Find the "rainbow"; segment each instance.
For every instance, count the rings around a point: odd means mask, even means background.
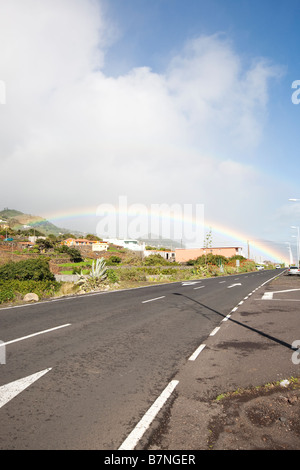
[[[243,233],[231,227],[227,227],[214,221],[205,219],[202,225],[206,231],[211,230],[212,236],[216,233],[231,240],[234,246],[242,246],[247,247],[249,242],[251,255],[256,250],[264,257],[274,262],[283,262],[288,264],[289,262],[288,256],[278,250],[271,247],[260,241],[255,240],[250,234]],[[63,210],[45,214],[43,217],[53,223],[58,224],[63,221],[79,218],[95,217],[94,218],[100,217],[97,207],[85,207],[66,211]],[[133,206],[128,206],[125,212],[112,205],[107,205],[107,208],[111,207],[111,214],[124,217],[129,216],[138,216]],[[184,222],[195,225],[199,224],[195,217],[189,216],[184,216]],[[151,216],[156,217],[162,217],[162,212],[156,213],[151,211]],[[139,212],[139,215],[149,216],[149,210],[145,207],[144,213]],[[143,210],[143,205],[139,205],[141,210]],[[170,217],[169,212],[166,217]],[[175,220],[176,216],[173,217]]]

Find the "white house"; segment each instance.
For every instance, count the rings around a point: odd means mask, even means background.
[[[92,251],[107,251],[109,247],[109,244],[106,242],[100,242],[100,241],[92,244]]]
[[[111,244],[125,248],[134,251],[144,251],[145,249],[145,243],[141,243],[137,240],[129,239],[119,239],[113,238],[115,239],[105,239],[104,241]]]

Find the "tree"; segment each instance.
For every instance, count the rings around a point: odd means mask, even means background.
[[[38,247],[40,252],[51,249],[54,245],[52,241],[48,238],[44,239],[42,238],[40,238],[36,240],[36,244]]]
[[[92,234],[87,234],[85,238],[89,240],[102,241],[102,239],[97,236],[96,236]]]
[[[69,254],[72,262],[82,262],[83,260],[82,256],[79,250],[75,248],[71,247],[66,246],[68,245],[63,245],[57,250],[61,253],[65,253]]]

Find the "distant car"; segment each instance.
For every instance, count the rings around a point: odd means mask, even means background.
[[[257,265],[256,264],[256,269],[258,270],[262,270],[265,268],[263,266]]]
[[[290,266],[288,270],[288,275],[300,275],[300,270],[298,266]]]
[[[276,269],[280,269],[282,267],[280,265],[276,265]]]

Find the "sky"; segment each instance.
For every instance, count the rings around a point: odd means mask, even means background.
[[[177,239],[184,238],[185,246],[201,246],[209,230],[214,246],[236,245],[256,251],[261,243],[266,248],[255,252],[262,259],[289,259],[289,246],[295,262],[297,255],[298,227],[300,223],[300,201],[288,201],[300,198],[298,185],[300,137],[300,81],[299,26],[300,0],[0,0],[0,210],[7,207],[47,218],[58,226],[106,236],[114,236],[115,223],[128,225],[132,236],[159,227],[153,223],[152,208],[162,205],[170,215],[175,204],[187,224],[199,212],[203,223],[192,221],[194,228],[201,225],[203,231],[184,229]],[[175,235],[173,218],[165,232],[159,235]],[[119,216],[125,200],[128,218]]]

